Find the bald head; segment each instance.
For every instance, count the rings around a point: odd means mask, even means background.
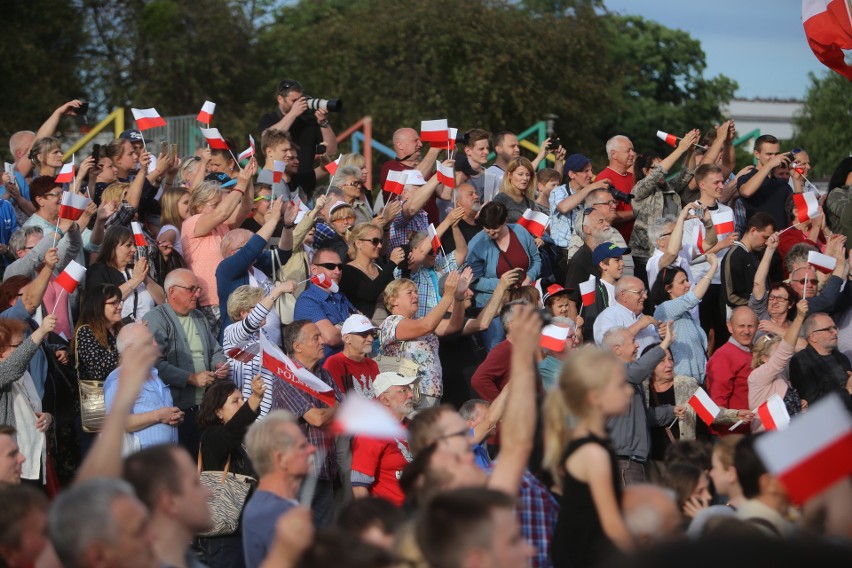
[[[630,533],[640,545],[645,546],[674,539],[680,534],[681,513],[678,509],[675,496],[672,491],[657,486],[645,484],[627,486],[621,499],[625,522]]]
[[[406,160],[413,160],[419,157],[419,152],[422,147],[422,143],[416,130],[412,128],[400,128],[393,133],[393,141],[394,149],[398,158]]]
[[[25,155],[28,151],[35,139],[35,133],[31,131],[18,131],[11,136],[9,140],[10,153],[14,156],[14,160],[16,161]]]
[[[644,284],[639,278],[632,276],[623,276],[616,285],[616,294],[619,294],[625,291],[630,290],[644,289]]]

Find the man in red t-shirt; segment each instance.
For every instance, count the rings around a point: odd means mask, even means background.
[[[625,195],[630,195],[634,184],[633,166],[636,156],[632,142],[626,136],[616,135],[607,141],[606,148],[609,165],[596,176],[595,181],[605,179],[610,180],[614,189]],[[616,217],[612,223],[617,228],[624,238],[626,242],[630,242],[630,237],[632,233],[635,217],[632,207],[629,203],[619,200],[617,204]]]
[[[403,468],[414,459],[408,447],[407,439],[381,440],[356,435],[353,441],[352,452],[351,480],[353,495],[357,498],[371,496],[384,498],[399,507],[405,499],[399,483]],[[414,407],[414,391],[411,385],[417,377],[407,377],[395,372],[385,372],[379,374],[373,383],[373,389],[378,401],[390,411],[396,419],[406,425],[405,417],[411,413]]]
[[[368,318],[360,314],[354,314],[344,321],[341,328],[341,335],[343,343],[343,351],[335,354],[327,358],[323,366],[333,378],[341,392],[348,394],[354,392],[366,398],[375,398],[372,389],[374,379],[379,373],[378,364],[367,356],[371,352],[376,334],[376,329]]]

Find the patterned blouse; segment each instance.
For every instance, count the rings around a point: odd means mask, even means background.
[[[390,315],[383,323],[379,331],[379,355],[390,357],[402,356],[415,362],[418,366],[417,378],[420,382],[421,394],[439,398],[443,395],[442,368],[439,356],[439,339],[435,333],[430,333],[413,340],[401,341],[396,338],[396,327],[405,317],[400,315]]]
[[[75,352],[78,380],[88,380],[105,381],[106,377],[119,365],[119,356],[116,346],[116,336],[112,333],[107,332],[107,348],[103,347],[96,339],[89,325],[83,325],[76,330]]]

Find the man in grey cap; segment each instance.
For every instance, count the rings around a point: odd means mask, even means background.
[[[582,154],[572,154],[566,158],[564,169],[565,173],[564,183],[553,190],[549,197],[550,213],[551,217],[550,226],[551,236],[558,248],[556,265],[554,269],[557,281],[562,285],[565,281],[569,242],[574,231],[576,217],[582,210],[584,201],[591,191],[608,187],[605,181],[592,182],[594,175],[592,171],[591,160]]]
[[[402,505],[405,496],[399,484],[402,471],[413,458],[406,439],[380,440],[356,435],[353,442],[351,477],[353,493],[356,498],[371,496],[384,498],[398,506]],[[405,376],[396,372],[383,372],[378,375],[373,383],[373,389],[377,399],[397,420],[406,425],[406,417],[413,411],[415,394],[419,389],[412,388],[412,383],[416,380],[416,376]]]

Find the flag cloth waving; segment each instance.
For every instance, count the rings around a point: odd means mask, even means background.
[[[86,268],[72,259],[61,274],[56,278],[55,283],[64,289],[68,294],[72,294],[85,276]]]
[[[165,121],[154,108],[140,109],[132,108],[131,110],[138,129],[142,131],[152,128],[166,126],[166,122]]]
[[[852,81],[852,20],[852,9],[847,0],[802,0],[802,20],[804,29],[809,45],[816,56],[823,64]]]
[[[205,101],[196,119],[199,122],[209,125],[214,114],[216,104],[210,101]]]
[[[67,219],[75,221],[81,217],[91,200],[84,196],[72,193],[71,191],[65,191],[62,195],[59,212],[59,218],[63,219]]]
[[[335,394],[332,388],[317,377],[307,369],[288,357],[273,343],[261,333],[261,343],[263,367],[290,385],[313,397],[329,406],[334,406],[336,402]]]

